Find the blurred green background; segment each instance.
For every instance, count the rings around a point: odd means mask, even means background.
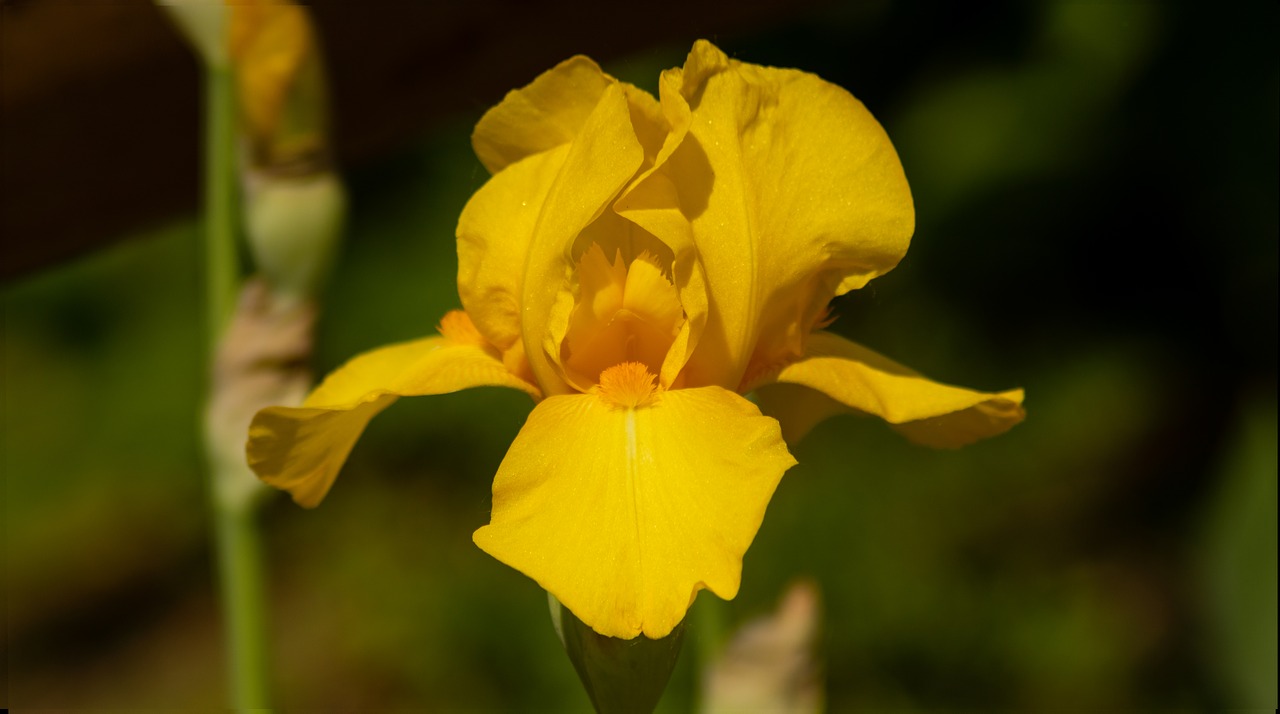
[[[814,2],[731,32],[670,17],[662,41],[603,62],[606,70],[649,89],[703,35],[742,61],[807,69],[854,92],[888,129],[913,187],[919,228],[900,268],[836,303],[836,330],[940,380],[987,389],[1026,388],[1028,420],[1005,436],[954,453],[917,449],[871,419],[832,418],[800,444],[746,561],[741,595],[729,604],[701,595],[693,616],[714,608],[731,625],[769,610],[791,580],[813,578],[823,597],[822,655],[830,710],[943,708],[1274,708],[1277,695],[1277,508],[1276,337],[1280,72],[1275,56],[1276,4],[1054,2],[973,7]],[[223,670],[197,434],[203,381],[199,232],[192,214],[119,236],[95,252],[6,279],[3,290],[3,451],[10,707],[211,707],[222,701]],[[400,402],[372,423],[325,504],[311,512],[276,497],[266,511],[276,698],[283,708],[584,709],[589,705],[550,626],[544,594],[530,581],[477,550],[469,537],[488,517],[491,476],[532,405],[516,392],[477,390]],[[361,350],[430,333],[443,312],[457,306],[453,230],[462,205],[487,176],[468,145],[471,125],[502,92],[466,97],[472,108],[424,123],[393,149],[360,158],[347,173],[353,204],[348,237],[323,308],[315,366],[321,374]],[[695,701],[699,635],[693,631],[663,708],[683,712]]]

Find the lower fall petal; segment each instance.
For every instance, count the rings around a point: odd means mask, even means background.
[[[805,357],[782,368],[770,382],[758,388],[759,401],[764,412],[780,420],[788,442],[794,443],[822,419],[840,412],[861,412],[881,417],[913,442],[932,447],[955,448],[1003,433],[1024,419],[1023,391],[1018,389],[997,393],[986,393],[938,383],[866,348],[830,333],[820,331],[809,335]]]
[[[611,400],[605,391],[547,398],[534,409],[506,456],[495,479],[491,523],[475,532],[474,540],[484,551],[531,577],[598,633],[627,640],[641,634],[652,639],[664,637],[683,619],[697,592],[704,587],[725,599],[736,596],[740,582],[742,558],[760,524],[768,502],[783,473],[795,463],[784,443],[777,423],[739,395],[715,386],[696,389],[657,391],[652,398]]]
[[[299,506],[314,507],[323,499],[354,444],[372,418],[400,397],[442,394],[480,386],[504,386],[524,390],[536,399],[541,396],[536,387],[511,373],[504,365],[500,354],[480,337],[461,311],[448,314],[441,326],[446,335],[388,346],[359,355],[329,375],[299,407],[269,407],[258,412],[253,419],[246,448],[249,467],[268,484],[289,491]]]

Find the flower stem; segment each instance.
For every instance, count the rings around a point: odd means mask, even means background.
[[[718,598],[705,595],[696,600],[692,620],[692,627],[697,642],[696,655],[699,677],[704,676],[711,671],[727,643],[726,621],[727,617],[727,604]]]
[[[204,167],[206,304],[209,354],[211,363],[224,329],[232,315],[237,289],[235,158],[235,125],[234,80],[231,68],[205,62],[205,146]]]
[[[229,487],[243,479],[244,465],[219,457],[221,444],[206,442],[220,598],[226,639],[231,706],[240,711],[268,707],[264,622],[262,565],[255,511],[256,499],[228,497],[236,490]],[[236,235],[237,215],[235,161],[235,108],[234,77],[229,67],[206,61],[205,82],[205,275],[209,366],[214,364],[221,339],[234,309],[239,289]]]
[[[265,656],[262,568],[259,538],[252,508],[238,508],[216,507],[217,552],[222,606],[229,656],[229,669],[232,705],[238,710],[267,708],[266,654]]]

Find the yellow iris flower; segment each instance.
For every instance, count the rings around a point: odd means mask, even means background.
[[[871,114],[851,94],[808,73],[742,63],[700,40],[681,67],[661,74],[659,100],[604,73],[587,57],[573,57],[508,96],[481,119],[472,137],[476,153],[493,175],[465,206],[457,229],[461,310],[445,314],[436,336],[365,352],[330,375],[299,408],[272,407],[258,413],[249,432],[248,459],[259,476],[309,508],[320,502],[368,420],[402,396],[438,394],[489,384],[523,390],[537,402],[494,477],[492,520],[473,535],[478,547],[532,578],[596,631],[615,638],[664,637],[682,620],[699,589],[732,599],[739,589],[742,560],[782,474],[796,462],[786,447],[821,419],[843,410],[878,415],[915,442],[954,447],[1003,432],[1023,418],[1021,390],[990,394],[939,384],[823,329],[828,301],[896,267],[915,227],[911,194],[893,146]]]

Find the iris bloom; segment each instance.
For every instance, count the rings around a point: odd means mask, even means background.
[[[366,423],[398,398],[495,385],[526,391],[536,404],[494,477],[491,521],[473,534],[478,547],[535,580],[599,634],[622,638],[665,636],[680,622],[701,588],[730,599],[739,591],[742,560],[782,474],[796,462],[786,447],[821,419],[843,410],[879,416],[916,443],[954,447],[1005,431],[1023,418],[1021,390],[990,394],[939,384],[823,329],[829,301],[892,269],[905,254],[914,225],[913,203],[899,159],[880,125],[851,94],[808,73],[735,62],[706,41],[696,43],[683,67],[661,74],[660,99],[612,78],[586,57],[571,58],[509,95],[481,119],[472,138],[477,155],[493,175],[465,206],[457,229],[461,309],[444,315],[437,335],[364,353],[332,373],[299,408],[265,408],[252,422],[248,460],[259,476],[309,508],[321,502]]]

